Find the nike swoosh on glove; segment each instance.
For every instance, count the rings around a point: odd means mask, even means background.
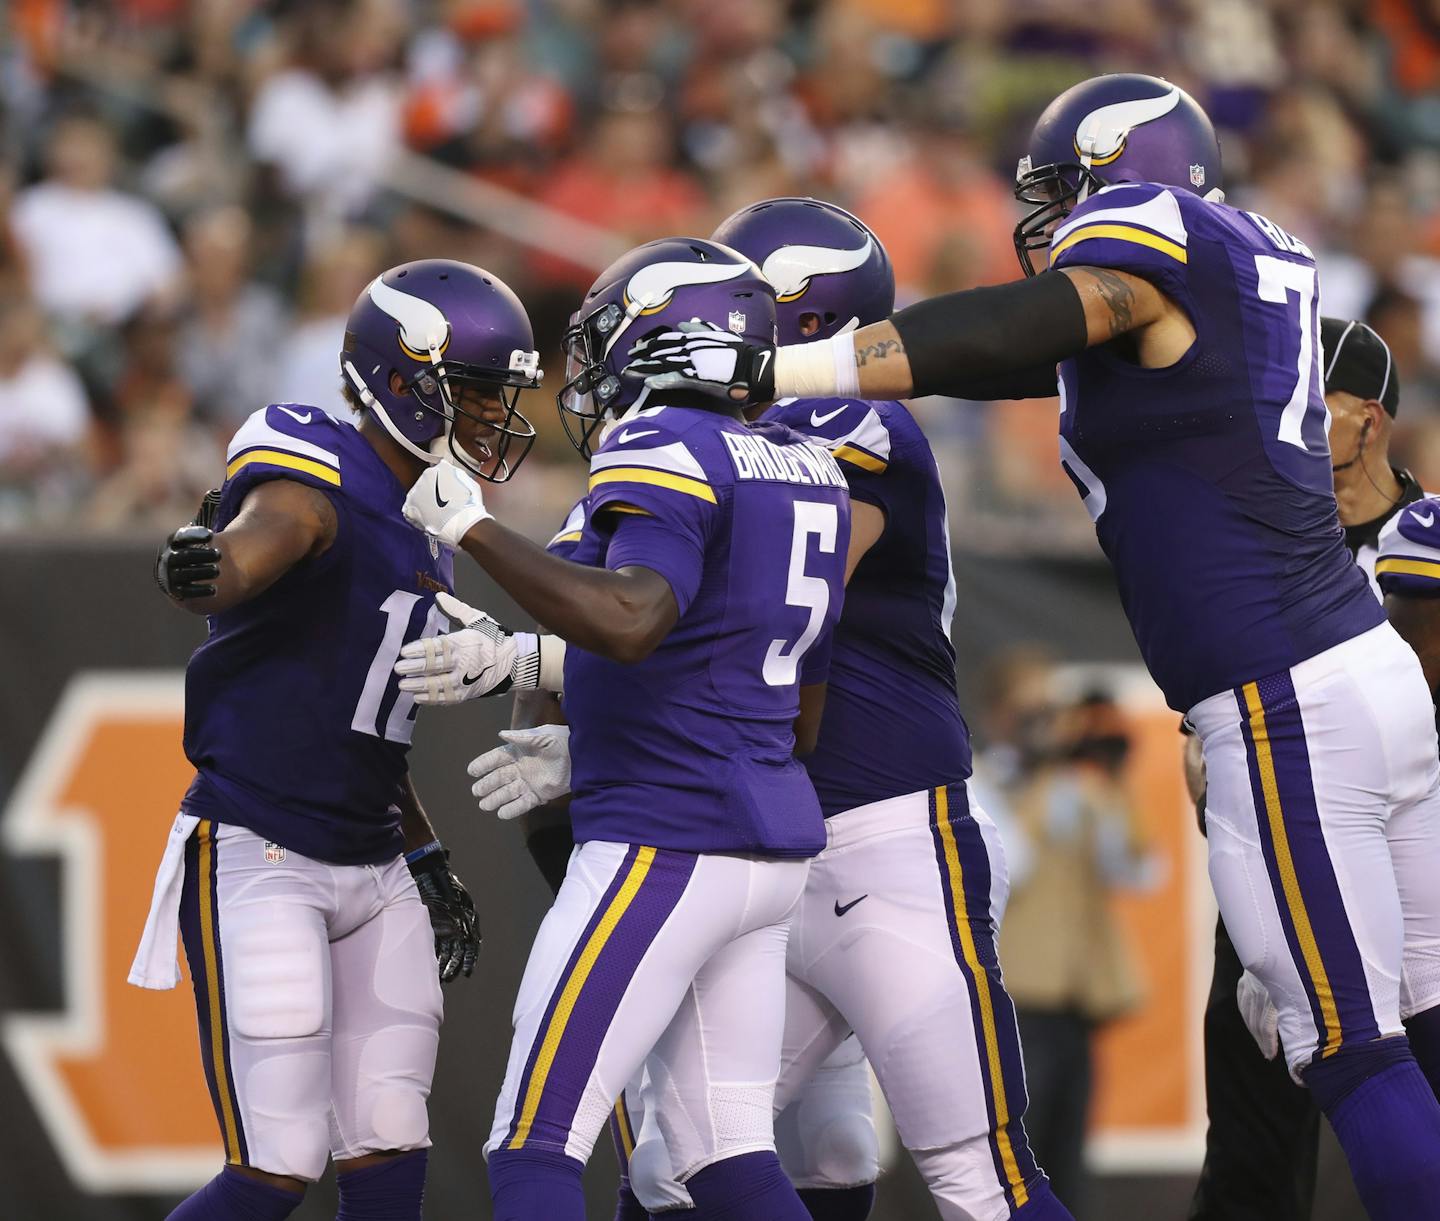
[[[447,459],[427,468],[407,494],[402,511],[406,520],[453,550],[458,550],[465,535],[476,523],[494,516],[486,508],[479,484]]]
[[[698,320],[680,324],[676,330],[657,332],[642,339],[628,351],[631,359],[622,372],[624,377],[642,380],[654,390],[684,390],[736,404],[770,402],[774,397],[774,367],[775,345],[751,341]]]
[[[476,758],[466,769],[476,781],[471,790],[483,811],[496,814],[503,820],[513,819],[539,806],[570,793],[569,726],[546,725],[527,729],[502,731],[499,736],[505,744]]]
[[[393,671],[400,676],[399,690],[412,693],[419,705],[457,704],[476,697],[502,694],[514,688],[535,689],[540,671],[539,639],[535,633],[511,633],[490,616],[443,591],[437,595],[437,606],[460,630],[411,642],[403,646]]]

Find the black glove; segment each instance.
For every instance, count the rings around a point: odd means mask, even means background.
[[[656,332],[643,338],[628,351],[631,359],[622,372],[626,378],[643,380],[648,387],[661,391],[677,391],[734,404],[771,402],[775,395],[774,367],[775,345],[751,341],[698,320],[679,324],[677,330]]]
[[[477,958],[481,936],[473,903],[466,889],[450,868],[448,850],[436,848],[408,864],[422,900],[427,908],[435,938],[435,949],[441,983],[448,983],[460,973],[470,977]]]
[[[212,597],[217,592],[213,581],[219,576],[220,552],[212,546],[214,534],[208,526],[191,524],[179,528],[169,536],[156,559],[155,578],[162,592],[173,599],[182,600]]]

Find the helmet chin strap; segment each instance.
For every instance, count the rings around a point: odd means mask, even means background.
[[[444,433],[431,443],[432,449],[423,449],[407,438],[400,432],[363,380],[351,361],[347,360],[341,365],[362,403],[379,421],[390,437],[411,455],[431,465],[438,463],[446,454],[431,452],[438,442],[444,442],[448,445],[450,426],[448,422]]]

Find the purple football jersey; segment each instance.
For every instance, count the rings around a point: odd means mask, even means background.
[[[799,684],[822,679],[826,640],[841,611],[849,533],[849,499],[843,475],[828,452],[779,424],[751,428],[729,417],[699,410],[662,408],[640,413],[613,433],[592,461],[588,496],[571,520],[581,531],[572,559],[595,566],[651,568],[669,581],[681,613],[675,627],[651,656],[639,664],[621,665],[572,646],[567,652],[564,705],[572,731],[572,819],[577,843],[598,838],[693,852],[746,852],[779,857],[811,856],[824,846],[823,823],[812,783],[793,755]]]
[[[1346,548],[1336,513],[1322,391],[1315,263],[1309,249],[1265,218],[1176,190],[1146,184],[1109,187],[1081,204],[1053,236],[1051,265],[1113,267],[1148,279],[1188,313],[1198,336],[1181,360],[1165,369],[1143,369],[1104,344],[1061,364],[1061,458],[1096,524],[1100,544],[1113,564],[1124,606],[1147,666],[1173,708],[1183,711],[1215,693],[1286,669],[1379,624],[1384,614]]]
[[[1425,496],[1397,512],[1382,529],[1379,538],[1375,572],[1382,593],[1419,598],[1440,598],[1440,497]]]
[[[804,761],[827,817],[858,806],[963,780],[971,774],[970,735],[960,711],[955,682],[956,655],[950,639],[955,593],[944,490],[930,444],[906,407],[896,401],[822,400],[779,401],[764,417],[805,433],[830,448],[847,479],[852,498],[877,506],[885,515],[885,531],[859,562],[847,585],[844,607],[833,637],[826,704],[817,750]]]
[[[394,857],[403,847],[396,802],[405,774],[416,709],[412,696],[400,692],[392,668],[402,645],[439,629],[443,617],[435,606],[435,593],[452,585],[452,557],[402,519],[405,489],[358,431],[314,408],[278,405],[253,414],[231,442],[216,529],[233,520],[250,490],[268,479],[289,479],[320,489],[335,505],[336,539],[320,557],[300,561],[264,593],[210,618],[210,635],[192,657],[186,672],[185,751],[198,773],[183,803],[189,814],[240,825],[306,856],[342,864],[377,863]]]

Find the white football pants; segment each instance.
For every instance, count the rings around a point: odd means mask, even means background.
[[[436,1058],[442,1004],[431,923],[403,857],[378,865],[335,865],[310,859],[266,842],[243,827],[201,820],[187,845],[179,921],[196,996],[203,1064],[224,1141],[227,1162],[308,1181],[320,1179],[328,1158],[347,1159],[373,1152],[429,1147],[427,1104]]]
[[[1188,715],[1203,743],[1208,789],[1206,808],[1210,874],[1225,923],[1243,964],[1265,984],[1279,1012],[1279,1030],[1292,1075],[1343,1047],[1401,1033],[1401,1019],[1440,1003],[1440,779],[1432,703],[1416,656],[1387,623],[1285,671],[1203,700]]]
[[[559,892],[535,939],[514,1011],[515,1037],[486,1152],[535,1148],[561,1152],[584,1163],[629,1080],[644,1066],[666,1104],[664,1136],[687,1155],[672,1164],[679,1182],[723,1157],[774,1148],[771,1119],[784,1017],[787,924],[804,886],[810,862],[729,855],[699,855],[593,840],[576,848]]]

